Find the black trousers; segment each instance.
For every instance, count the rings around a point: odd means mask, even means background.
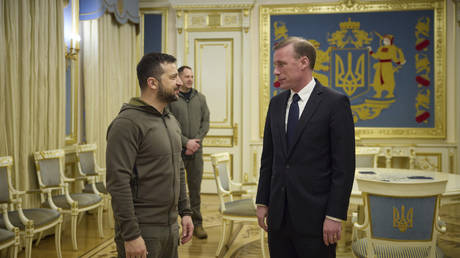
[[[336,244],[326,246],[323,241],[323,238],[312,238],[311,236],[307,236],[298,232],[289,215],[287,207],[285,207],[285,210],[282,223],[280,228],[276,230],[270,229],[270,225],[268,225],[268,241],[270,257],[275,258],[305,258],[309,257],[314,258],[336,258]]]

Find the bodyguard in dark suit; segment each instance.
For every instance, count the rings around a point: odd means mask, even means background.
[[[341,221],[346,220],[349,200],[354,178],[355,160],[354,125],[348,97],[323,85],[312,77],[316,55],[314,47],[306,40],[294,37],[286,39],[275,46],[274,59],[274,73],[277,78],[281,88],[286,90],[272,98],[268,110],[265,126],[259,183],[256,202],[259,225],[267,231],[271,257],[335,257],[335,245],[341,237]]]

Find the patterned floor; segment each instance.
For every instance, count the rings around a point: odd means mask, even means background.
[[[460,257],[460,204],[441,207],[440,217],[446,224],[447,228],[447,232],[441,235],[438,244],[447,258],[453,258]],[[253,225],[244,225],[233,244],[240,247],[233,252],[229,257],[236,258],[243,258],[261,257],[261,251],[259,242],[257,239],[259,232],[258,226]],[[204,224],[208,232],[210,238],[220,238],[220,216],[218,213],[216,204],[203,204]],[[115,244],[110,240],[83,255],[82,258],[87,258],[92,257],[96,258],[101,257],[116,257],[116,253]],[[179,257],[205,257],[202,255],[195,255],[184,247],[179,247]],[[351,240],[347,242],[345,251],[336,253],[338,258],[352,257],[349,247],[351,244]],[[351,224],[344,229],[351,237]],[[215,245],[214,250],[218,247]]]

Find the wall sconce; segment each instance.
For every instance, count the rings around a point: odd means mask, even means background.
[[[70,46],[68,49],[66,45],[66,51],[65,55],[67,66],[69,65],[69,61],[72,60],[77,60],[77,58],[80,48],[79,50],[79,45],[80,39],[81,39],[79,35],[75,33],[71,33],[69,36],[70,40]]]

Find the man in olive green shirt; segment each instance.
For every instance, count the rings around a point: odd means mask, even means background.
[[[201,239],[207,238],[207,234],[202,225],[202,217],[200,209],[201,200],[200,195],[203,170],[202,141],[209,129],[209,118],[210,114],[204,95],[193,88],[193,73],[191,68],[187,66],[183,66],[178,69],[180,77],[183,83],[180,89],[178,101],[169,103],[169,108],[176,117],[180,123],[182,131],[182,141],[183,151],[182,155],[187,173],[187,182],[189,190],[191,208],[193,212],[192,217],[195,228],[194,235]]]
[[[125,257],[174,258],[178,256],[177,251],[179,241],[184,244],[191,239],[193,232],[193,227],[188,199],[186,194],[185,173],[181,155],[182,149],[180,127],[174,116],[168,112],[165,108],[168,103],[176,100],[182,83],[178,75],[174,57],[166,54],[158,53],[151,53],[145,55],[137,66],[137,73],[141,90],[141,98],[132,98],[128,104],[124,104],[120,112],[110,125],[107,134],[107,149],[106,153],[107,175],[107,187],[112,197],[112,204],[115,220],[115,240],[117,247],[118,257]],[[179,238],[179,228],[177,222],[178,214],[182,217],[182,234]]]

